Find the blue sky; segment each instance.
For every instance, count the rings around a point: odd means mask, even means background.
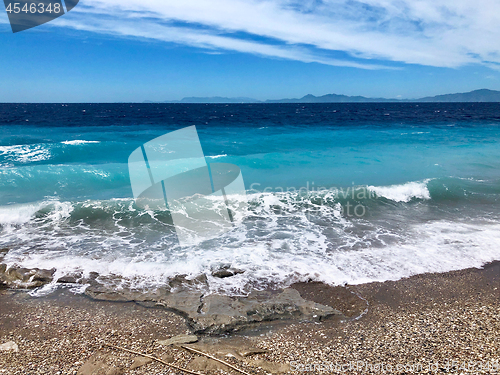
[[[243,96],[261,99],[301,97],[307,94],[322,95],[330,93],[375,97],[412,98],[454,92],[463,92],[481,88],[500,89],[500,3],[496,0],[322,0],[182,0],[82,0],[71,12],[47,24],[16,34],[12,34],[5,11],[0,12],[0,81],[0,102],[141,102],[145,100],[170,100],[190,96]]]

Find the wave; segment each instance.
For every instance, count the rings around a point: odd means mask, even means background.
[[[414,199],[431,200],[431,195],[428,189],[427,185],[432,179],[428,179],[421,182],[409,182],[404,184],[398,185],[375,187],[377,186],[368,186],[368,190],[374,193],[378,196],[397,202],[408,202]]]
[[[215,159],[226,157],[229,155],[226,154],[220,154],[222,155],[208,156],[207,156],[208,158]]]
[[[457,212],[453,205],[449,217],[424,216],[428,210],[420,204],[430,202],[453,183],[462,187],[478,182],[453,179],[444,181],[429,180],[379,188],[374,199],[367,198],[363,201],[371,211],[364,217],[348,216],[343,208],[345,200],[331,191],[319,193],[255,193],[248,196],[249,204],[246,218],[220,237],[181,248],[176,239],[175,228],[169,223],[169,211],[144,210],[137,207],[132,199],[90,200],[71,202],[53,199],[27,204],[0,207],[0,247],[10,249],[1,262],[31,268],[56,268],[58,276],[79,272],[97,272],[103,276],[118,276],[133,288],[158,288],[175,275],[184,274],[193,277],[206,273],[212,292],[243,294],[255,289],[289,285],[294,282],[312,279],[333,285],[393,280],[425,272],[442,272],[471,267],[479,267],[488,262],[500,259],[500,217],[486,219],[482,214],[472,217],[468,209]],[[211,276],[212,269],[228,264],[246,272],[226,279],[218,279]]]
[[[69,145],[75,145],[92,144],[97,144],[101,142],[99,141],[95,141],[77,140],[73,140],[69,141],[65,141],[61,142],[62,144]]]
[[[50,150],[42,145],[14,145],[12,146],[0,146],[0,166],[2,166],[1,160],[3,159],[8,162],[17,162],[23,164],[48,160],[51,158],[51,154]]]
[[[117,142],[105,142],[86,140],[67,140],[60,142],[45,142],[29,144],[24,144],[0,146],[0,167],[11,167],[32,165],[54,165],[77,163],[89,163],[122,162],[126,162],[128,157],[129,151],[123,143]]]

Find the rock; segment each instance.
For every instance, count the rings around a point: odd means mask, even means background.
[[[239,354],[243,357],[247,357],[259,354],[265,354],[270,352],[269,350],[257,348],[249,348],[247,349],[243,349],[238,351]]]
[[[244,273],[245,271],[237,269],[227,269],[225,270],[219,270],[212,273],[212,276],[219,278],[225,278],[235,276],[235,275]]]
[[[0,250],[0,260],[2,260],[9,251],[9,249],[7,248],[3,248],[1,249]]]
[[[268,373],[274,374],[291,372],[290,371],[290,367],[288,364],[284,364],[274,363],[269,361],[263,360],[250,360],[252,361],[248,361],[248,363],[254,366],[259,367],[266,371]]]
[[[53,276],[56,270],[54,267],[53,269],[49,270],[45,270],[41,269],[37,270],[35,274],[32,279],[32,281],[39,281],[47,283],[51,282],[53,280]]]
[[[95,299],[113,301],[133,301],[146,307],[163,307],[184,317],[195,334],[211,334],[218,335],[240,330],[260,322],[269,322],[279,320],[301,320],[318,321],[334,316],[342,319],[346,317],[339,311],[330,306],[304,299],[296,289],[288,288],[283,290],[265,291],[256,291],[245,297],[231,297],[223,295],[211,294],[206,295],[208,288],[207,279],[204,274],[196,278],[188,280],[186,275],[179,275],[171,280],[163,287],[153,290],[133,290],[123,287],[123,279],[117,275],[103,276],[89,281],[90,285],[84,293]]]
[[[7,269],[6,273],[5,274],[8,279],[12,282],[16,282],[27,283],[32,276],[36,273],[36,270],[31,270],[24,268],[10,267],[12,268]]]
[[[166,340],[162,340],[157,342],[161,345],[169,346],[167,345],[178,345],[194,343],[198,341],[198,337],[194,335],[178,335]]]
[[[334,316],[341,318],[345,318],[341,312],[329,306],[305,300],[297,290],[290,288],[274,291],[256,291],[245,297],[232,297],[214,294],[205,295],[204,291],[196,288],[192,289],[185,282],[185,276],[178,276],[169,286],[152,291],[130,290],[113,286],[121,279],[109,277],[104,281],[100,279],[92,282],[85,292],[90,297],[101,300],[124,301],[133,301],[147,307],[157,307],[161,306],[186,318],[188,324],[195,334],[211,334],[218,335],[240,330],[257,323],[281,320],[301,320],[318,321]],[[203,278],[199,281],[187,280],[197,285],[202,285]],[[173,286],[178,291],[172,292],[167,289]],[[109,282],[106,286],[100,282]]]
[[[15,342],[11,341],[0,345],[0,351],[15,352],[19,352],[19,348],[17,344]]]
[[[189,369],[192,369],[196,371],[223,370],[227,372],[231,370],[230,369],[229,367],[221,363],[206,357],[195,357],[189,364]]]
[[[202,304],[196,314],[188,314],[188,321],[195,333],[214,334],[221,334],[238,330],[253,323],[280,320],[291,320],[296,319],[317,321],[332,316],[343,317],[342,313],[328,306],[304,300],[296,290],[290,288],[280,291],[272,291],[253,292],[247,297],[231,297],[213,294],[202,298]]]
[[[186,317],[192,316],[196,316],[199,312],[200,305],[204,295],[203,292],[195,291],[181,291],[176,293],[169,293],[164,296],[158,304],[161,305],[169,309],[179,313]]]
[[[165,354],[160,357],[160,360],[161,358],[164,362],[169,363],[173,363],[175,360],[173,356],[169,354]]]
[[[0,288],[6,288],[8,287],[8,283],[5,280],[5,279],[4,275],[7,268],[7,265],[5,264],[0,264]]]
[[[244,273],[246,271],[234,268],[233,268],[229,265],[225,265],[212,272],[212,276],[219,278],[225,278],[235,276],[235,275]]]
[[[125,372],[122,368],[118,368],[107,364],[103,361],[108,357],[105,355],[103,355],[100,353],[95,354],[86,361],[82,367],[78,370],[77,375],[121,375],[125,373]]]
[[[132,301],[137,302],[155,302],[164,300],[169,293],[165,288],[160,288],[154,291],[134,290],[118,287],[121,283],[123,279],[118,277],[114,278],[109,277],[96,280],[85,280],[81,282],[91,284],[85,289],[85,294],[94,299],[99,300],[109,301],[128,302]]]
[[[83,274],[81,273],[72,273],[61,277],[57,279],[57,283],[64,283],[75,284],[79,283],[82,279],[83,278]]]
[[[5,268],[3,264],[0,268],[0,283],[8,287],[16,289],[30,289],[39,287],[51,282],[53,279],[53,274],[55,273],[55,269],[48,270],[42,269],[28,269],[20,267],[15,267]]]
[[[30,288],[39,287],[49,283],[53,281],[53,276],[56,270],[55,268],[51,269],[52,270],[37,269],[35,273],[32,277],[30,281]]]
[[[174,292],[183,291],[197,289],[206,289],[208,286],[208,280],[206,274],[201,274],[196,277],[192,279],[187,279],[188,275],[177,275],[169,280],[169,284],[171,291],[176,291]]]
[[[134,370],[135,369],[141,367],[145,365],[153,362],[153,360],[152,359],[140,356],[138,357],[136,357],[132,360],[134,360],[133,364],[130,366],[130,370]]]

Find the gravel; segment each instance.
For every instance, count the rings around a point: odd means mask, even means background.
[[[321,322],[284,322],[257,326],[237,335],[199,337],[200,341],[189,345],[226,361],[247,372],[256,374],[311,371],[327,373],[365,374],[388,373],[456,373],[479,374],[500,372],[498,365],[500,358],[500,265],[495,263],[481,270],[474,269],[443,274],[422,275],[394,282],[376,283],[346,287],[349,293],[343,298],[345,321],[332,319]],[[235,371],[214,361],[175,346],[161,346],[159,342],[180,335],[192,334],[183,318],[161,308],[148,308],[132,303],[96,301],[64,291],[45,297],[33,298],[21,291],[1,290],[0,295],[0,345],[11,342],[18,346],[19,351],[0,351],[0,374],[78,374],[82,375],[113,374],[166,374],[181,373],[157,362],[141,361],[136,355],[105,347],[104,342],[155,356],[175,365],[209,374],[227,374]],[[339,291],[325,285],[310,285],[297,288],[303,297],[319,303],[339,299]],[[348,294],[358,297],[348,303]],[[363,314],[348,313],[367,309]]]

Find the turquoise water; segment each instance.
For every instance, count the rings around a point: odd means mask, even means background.
[[[500,105],[494,104],[378,104],[261,105],[1,105],[0,121],[0,246],[10,249],[3,262],[29,267],[56,268],[60,275],[77,270],[121,275],[137,287],[156,287],[175,274],[208,274],[212,289],[240,293],[256,288],[312,279],[334,284],[396,279],[414,274],[481,266],[486,262],[500,259]],[[235,164],[241,168],[247,191],[249,206],[246,218],[221,237],[184,247],[178,246],[175,231],[166,219],[169,212],[140,210],[134,203],[128,173],[127,159],[131,152],[144,143],[163,134],[195,124],[208,163],[222,162]],[[245,270],[244,274],[221,280],[210,277],[211,269],[227,263]]]

